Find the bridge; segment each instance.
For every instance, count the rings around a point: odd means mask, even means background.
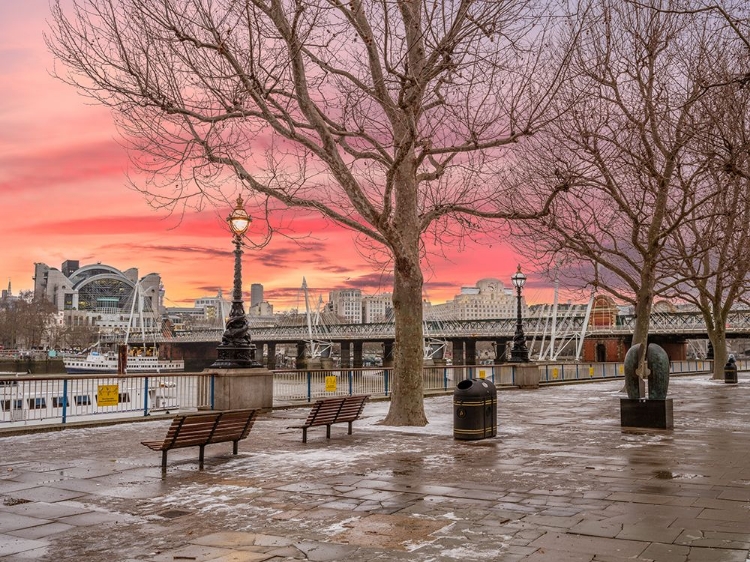
[[[344,341],[385,341],[394,339],[395,325],[391,323],[317,325],[310,328],[306,325],[253,326],[251,317],[251,337],[255,342],[272,343],[290,343],[309,340],[311,332],[314,339],[337,342]],[[424,322],[425,337],[448,340],[459,339],[490,340],[512,338],[516,328],[516,318],[468,320],[429,320]],[[619,315],[614,324],[598,324],[590,322],[583,313],[567,316],[559,316],[556,320],[554,332],[557,338],[568,337],[574,334],[586,337],[606,337],[631,335],[634,329],[635,317],[631,315]],[[682,313],[660,313],[651,315],[649,329],[650,335],[689,339],[707,339],[705,320],[701,314],[693,312]],[[171,336],[155,335],[156,342],[216,342],[220,340],[224,329],[214,328]],[[726,328],[728,338],[750,337],[750,310],[733,311],[729,316]],[[523,328],[527,338],[538,338],[549,337],[552,332],[552,317],[538,316],[523,319]],[[138,342],[138,334],[130,339]],[[153,341],[153,337],[147,336],[148,341]]]
[[[591,315],[591,309],[582,304],[566,309],[555,318],[543,312],[522,320],[527,342],[535,360],[557,360],[562,356],[588,361],[623,361],[635,326],[635,317],[631,315],[618,315],[605,318]],[[304,369],[311,355],[319,357],[310,351],[322,342],[340,345],[341,365],[363,366],[363,344],[381,342],[383,365],[392,363],[395,329],[394,323],[308,325],[303,321],[271,326],[252,325],[253,318],[249,317],[252,339],[268,362],[269,368],[275,368],[278,344],[296,346],[296,367]],[[450,345],[453,365],[472,364],[478,356],[477,345],[489,341],[495,348],[495,363],[503,363],[518,321],[514,318],[470,320],[428,320],[424,322],[425,356],[440,360],[446,347]],[[702,315],[696,312],[658,312],[651,315],[649,332],[653,342],[662,346],[673,361],[688,359],[688,348],[692,347],[696,357],[712,357],[711,350],[688,340],[707,340],[706,326]],[[200,361],[214,360],[216,346],[221,339],[223,329],[215,328],[182,333],[171,336],[146,334],[146,344],[154,343],[183,359],[199,370],[207,365]],[[727,339],[750,337],[750,310],[737,310],[730,314],[726,325]],[[133,343],[143,342],[137,334],[130,338]],[[288,358],[288,348],[283,353]]]

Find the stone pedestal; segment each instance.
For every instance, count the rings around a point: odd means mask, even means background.
[[[659,400],[637,399],[621,399],[621,427],[627,427],[661,429],[673,429],[673,403],[672,399]]]
[[[538,366],[534,363],[514,363],[513,365],[515,370],[514,381],[516,386],[520,388],[538,388],[540,380],[540,372]]]
[[[250,369],[207,369],[203,372],[214,376],[214,410],[223,410],[253,408],[270,409],[273,405],[273,374],[265,368],[252,368]]]

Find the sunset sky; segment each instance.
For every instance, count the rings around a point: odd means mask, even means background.
[[[150,208],[142,195],[128,187],[126,175],[129,163],[108,110],[91,102],[49,74],[54,64],[42,38],[49,18],[48,0],[25,0],[21,2],[0,2],[0,233],[3,251],[0,263],[0,287],[5,288],[10,277],[14,294],[31,288],[35,261],[59,268],[64,259],[80,260],[81,265],[100,262],[122,269],[137,267],[141,276],[154,271],[160,273],[166,290],[167,306],[189,306],[196,298],[215,294],[219,287],[229,294],[233,273],[232,243],[224,219],[230,211],[229,206],[190,214],[181,219]],[[249,294],[250,283],[263,283],[266,297],[278,310],[296,306],[303,275],[315,297],[334,288],[357,287],[367,294],[390,290],[390,278],[365,261],[356,250],[351,234],[307,215],[294,224],[297,230],[314,234],[306,249],[280,236],[262,250],[245,252],[243,263],[244,290]],[[529,273],[535,268],[505,247],[472,245],[443,259],[432,259],[425,273],[427,298],[436,304],[452,298],[463,285],[472,285],[483,277],[497,277],[507,286],[518,262]],[[531,274],[526,295],[528,302],[552,302],[552,291]]]

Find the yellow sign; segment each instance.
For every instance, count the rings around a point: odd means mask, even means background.
[[[337,389],[337,380],[336,376],[326,376],[325,379],[325,391],[328,392],[335,392]]]
[[[559,369],[554,367],[552,373],[553,379],[557,379],[559,376]]]
[[[624,365],[619,365],[619,372],[621,375],[624,374]]]
[[[594,368],[595,367],[591,366],[589,368],[589,376],[592,377],[594,376]]]
[[[118,385],[99,385],[97,393],[97,406],[116,406],[118,403],[119,392]]]
[[[479,370],[479,378],[481,379],[485,379],[486,377],[486,371],[484,370]]]

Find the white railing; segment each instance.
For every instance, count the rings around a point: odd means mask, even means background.
[[[214,408],[213,378],[210,374],[194,373],[175,373],[166,375],[110,375],[0,375],[0,428],[27,425],[52,424],[147,416]],[[391,368],[361,368],[355,369],[307,370],[274,370],[274,405],[309,402],[326,397],[360,394],[388,397],[392,390],[393,374]],[[515,367],[512,363],[499,365],[447,366],[426,366],[423,372],[424,393],[451,392],[459,381],[469,378],[479,378],[489,380],[499,387],[515,386]],[[590,380],[601,380],[623,377],[623,363],[546,363],[537,365],[541,384]],[[674,374],[711,372],[712,361],[672,361],[670,370]],[[738,367],[741,371],[750,369],[750,360],[739,360]]]

